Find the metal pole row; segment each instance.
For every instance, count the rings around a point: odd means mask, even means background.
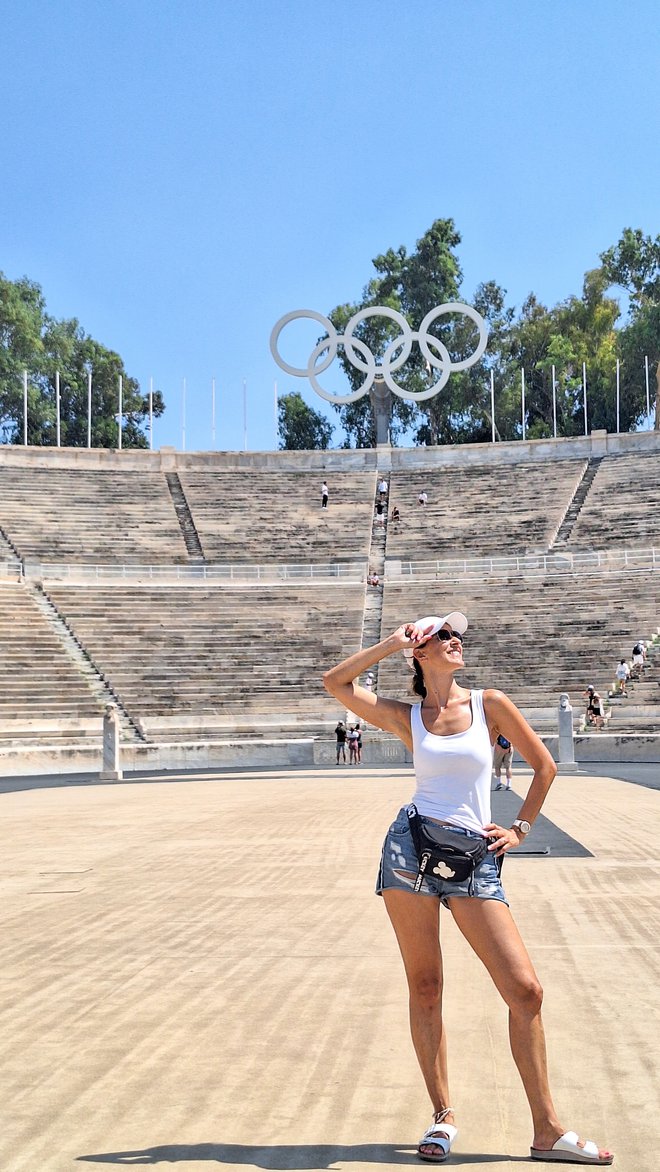
[[[55,402],[56,446],[60,448],[62,441],[61,427],[62,417],[61,376],[59,370],[55,374]],[[520,407],[521,433],[523,441],[527,439],[527,393],[525,369],[521,367],[520,374],[521,394]],[[92,448],[92,404],[93,374],[91,365],[87,364],[87,448]],[[23,404],[22,437],[23,446],[28,446],[28,405],[29,371],[23,369]],[[187,377],[182,378],[181,402],[181,450],[186,451],[187,401]],[[554,363],[551,368],[552,412],[553,439],[558,437],[557,373]],[[154,448],[154,377],[149,377],[148,414],[149,450]],[[117,449],[122,450],[123,420],[123,375],[119,374],[118,379]],[[587,363],[582,361],[582,401],[584,424],[584,435],[589,435]],[[211,379],[211,448],[216,449],[217,397],[216,377]],[[490,369],[490,387],[491,443],[495,443],[497,434],[495,400],[495,371]],[[242,383],[243,449],[248,450],[248,424],[247,379],[243,378]],[[616,433],[620,431],[621,362],[616,359],[615,407]],[[644,368],[646,415],[652,430],[649,359],[645,355]],[[273,383],[273,399],[275,447],[278,441],[278,382]]]

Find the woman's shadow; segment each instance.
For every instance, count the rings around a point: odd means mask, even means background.
[[[298,1145],[252,1146],[236,1144],[199,1143],[199,1144],[163,1145],[140,1149],[77,1156],[78,1161],[102,1164],[116,1164],[128,1166],[144,1166],[165,1163],[209,1161],[224,1164],[243,1165],[285,1172],[292,1170],[307,1170],[313,1172],[353,1163],[395,1165],[420,1165],[415,1149],[406,1145],[386,1144],[342,1145]],[[458,1153],[452,1152],[452,1166],[506,1162],[527,1162],[527,1158],[508,1154]]]

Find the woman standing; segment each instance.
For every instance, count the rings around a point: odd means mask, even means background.
[[[413,752],[417,784],[412,806],[400,810],[385,839],[376,891],[382,896],[400,947],[409,987],[411,1031],[414,1047],[433,1106],[433,1122],[417,1145],[420,1158],[433,1162],[445,1161],[457,1134],[448,1086],[446,1045],[441,1012],[443,980],[439,933],[440,902],[450,910],[462,934],[485,965],[509,1009],[510,1044],[531,1109],[534,1133],[530,1155],[535,1159],[598,1165],[611,1165],[614,1155],[566,1130],[558,1120],[549,1089],[541,1010],[542,990],[510,912],[500,880],[502,857],[524,839],[540,809],[557,770],[553,759],[511,700],[498,690],[471,691],[456,684],[454,673],[464,667],[462,644],[468,621],[461,612],[452,612],[441,619],[435,616],[404,624],[377,645],[356,653],[324,674],[324,686],[346,709],[396,736]],[[498,735],[506,736],[535,772],[518,816],[509,828],[492,823],[490,807],[491,745]],[[458,882],[443,862],[422,877],[419,848],[419,826],[432,833],[442,826],[450,839],[471,848],[484,848],[486,854],[468,877]],[[413,689],[422,701],[414,705],[378,696],[355,683],[358,676],[388,656],[402,650],[411,660],[414,673]]]

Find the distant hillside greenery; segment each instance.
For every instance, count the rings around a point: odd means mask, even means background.
[[[660,430],[660,240],[627,228],[616,245],[601,254],[599,266],[585,273],[582,293],[547,308],[531,292],[519,310],[506,304],[506,292],[493,279],[482,282],[470,300],[461,295],[462,273],[457,253],[461,238],[452,219],[437,219],[417,243],[414,253],[400,247],[373,258],[375,274],[365,287],[360,300],[335,307],[328,315],[341,334],[354,313],[369,306],[383,305],[399,311],[415,330],[429,309],[451,301],[469,301],[489,323],[489,343],[483,359],[470,369],[453,374],[444,389],[434,398],[417,403],[393,397],[391,443],[450,444],[491,441],[492,431],[490,385],[494,375],[496,439],[521,439],[521,367],[525,373],[525,428],[527,439],[553,436],[552,367],[555,371],[555,398],[558,436],[581,435],[585,430],[582,381],[584,363],[587,378],[588,430],[616,431],[616,367],[619,359],[619,431],[634,431],[647,417],[645,357],[649,366],[649,393],[655,428]],[[326,448],[330,438],[320,416],[297,395],[283,395],[279,401],[280,448],[302,448],[316,437],[313,447]],[[375,446],[376,431],[369,395],[353,403],[335,406],[344,435],[342,448]],[[477,329],[455,317],[432,325],[432,331],[455,358],[467,356],[474,348]],[[418,346],[413,346],[410,357],[394,376],[398,383],[415,394],[436,382],[439,373],[428,368]],[[382,316],[365,320],[354,331],[380,361],[387,346],[400,332],[397,325]],[[340,347],[338,355],[352,390],[357,390],[366,376],[351,365]],[[624,317],[616,293],[626,294],[627,309]]]
[[[56,371],[60,379],[60,438],[62,446],[87,446],[88,376],[92,373],[92,447],[117,447],[118,377],[123,376],[123,410],[122,447],[147,448],[148,398],[141,393],[138,382],[127,374],[120,356],[86,334],[76,319],[58,320],[48,314],[41,288],[26,277],[11,282],[0,272],[0,443],[23,443],[23,371],[28,370],[28,444],[33,445],[56,445]],[[164,404],[161,392],[155,391],[153,397],[153,416],[163,415]]]

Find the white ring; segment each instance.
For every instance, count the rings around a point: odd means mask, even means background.
[[[404,390],[391,378],[390,370],[399,368],[393,363],[387,369],[383,368],[384,379],[387,385],[394,394],[403,399],[414,402],[427,400],[435,395],[444,388],[450,376],[452,368],[451,360],[448,350],[438,339],[434,338],[433,343],[439,350],[443,350],[446,356],[444,360],[445,369],[435,384],[416,394]],[[441,362],[436,359],[433,365],[440,366]],[[418,335],[413,333],[413,340],[417,339]],[[385,351],[384,359],[389,351]]]
[[[389,390],[400,398],[415,402],[430,399],[443,389],[452,373],[468,369],[480,359],[485,351],[488,338],[488,324],[474,308],[459,302],[453,302],[434,308],[426,314],[417,332],[412,330],[404,315],[386,306],[371,306],[356,312],[347,323],[342,337],[329,318],[315,311],[302,309],[285,314],[274,326],[270,338],[270,350],[277,364],[290,375],[308,378],[314,390],[323,398],[335,404],[346,404],[357,400],[370,391],[379,368]],[[321,339],[313,349],[306,368],[293,367],[281,358],[278,348],[279,336],[286,325],[296,318],[306,318],[319,322],[325,329],[327,337]],[[474,322],[479,332],[479,341],[473,353],[463,360],[453,361],[445,344],[428,329],[439,317],[451,313],[462,314]],[[328,369],[334,360],[340,343],[344,345],[346,356],[350,364],[367,375],[359,390],[342,396],[334,396],[319,386],[318,376]],[[416,394],[403,390],[391,375],[408,360],[414,341],[419,343],[420,349],[429,366],[441,371],[440,376],[432,386]],[[398,324],[402,334],[388,343],[378,369],[374,354],[364,342],[354,336],[354,331],[361,322],[374,316],[382,316]],[[317,367],[316,362],[326,350],[326,356]],[[401,353],[393,357],[400,348]]]
[[[401,313],[385,306],[376,306],[366,308],[357,312],[348,322],[343,336],[345,349],[351,364],[364,373],[368,373],[368,368],[357,359],[353,352],[353,346],[354,342],[353,333],[355,329],[362,321],[375,316],[380,316],[390,319],[400,326],[404,337],[403,344],[405,353],[399,364],[400,365],[406,360],[410,353],[413,339],[410,326]],[[370,350],[371,355],[375,363],[375,358]],[[402,345],[401,341],[397,340],[398,345]],[[390,350],[391,342],[386,349]]]
[[[328,335],[327,346],[329,351],[328,356],[317,370],[317,374],[323,373],[330,366],[336,355],[338,338],[337,331],[332,322],[324,315],[312,310],[303,309],[296,311],[291,311],[280,318],[271,331],[270,340],[270,350],[277,364],[288,373],[297,377],[308,377],[309,366],[305,369],[291,366],[282,359],[278,349],[279,336],[286,325],[294,319],[307,318],[319,322],[325,329]]]
[[[313,365],[315,359],[328,344],[327,340],[322,339],[313,350],[309,360],[308,373],[309,381],[316,392],[327,401],[339,405],[353,402],[364,396],[370,389],[374,382],[376,371],[376,363],[373,354],[369,348],[358,339],[354,338],[351,343],[362,351],[367,358],[368,367],[366,371],[367,375],[364,382],[358,390],[343,396],[336,396],[324,390],[317,381],[316,374],[327,368],[324,364],[316,371]]]
[[[428,348],[427,337],[431,337],[435,345],[439,340],[433,335],[428,335],[428,328],[432,322],[442,315],[450,313],[460,313],[468,317],[477,325],[479,332],[479,342],[473,354],[466,359],[455,362],[450,360],[453,372],[467,369],[478,361],[485,351],[488,338],[488,331],[485,321],[478,312],[471,307],[457,302],[445,304],[430,311],[425,316],[420,326],[418,334],[420,349],[429,363],[436,366],[441,365],[433,357]]]

